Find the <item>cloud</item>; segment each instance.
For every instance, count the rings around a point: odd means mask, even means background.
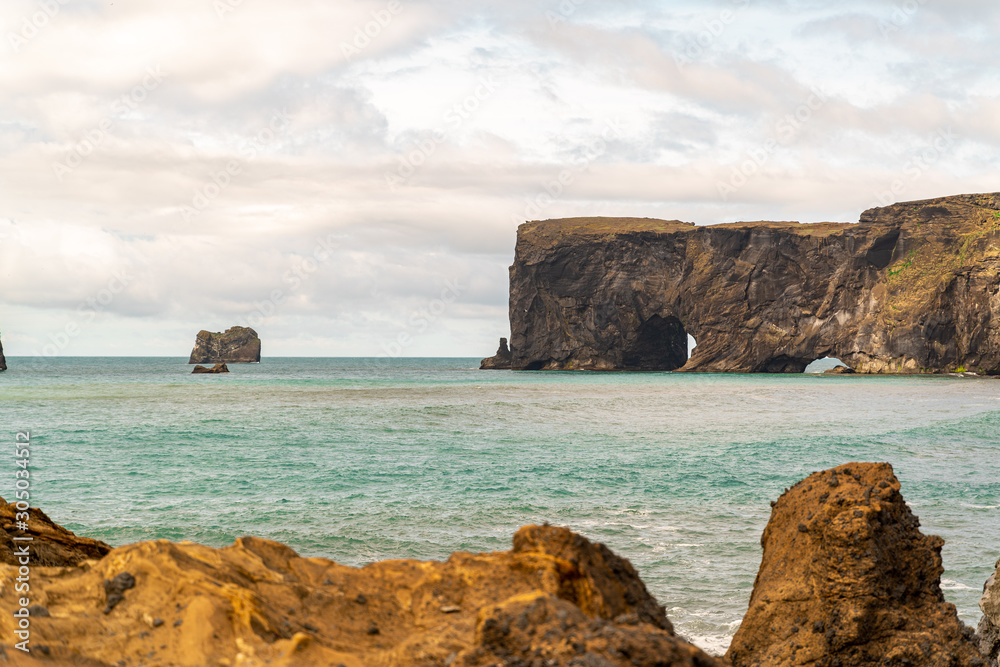
[[[702,224],[743,219],[853,220],[887,192],[904,199],[995,189],[1000,143],[1000,84],[994,72],[1000,11],[988,2],[748,2],[741,0],[670,3],[561,0],[461,3],[450,0],[351,0],[338,3],[192,0],[107,3],[13,0],[0,7],[0,22],[9,27],[0,51],[0,314],[9,354],[36,354],[71,323],[80,326],[59,354],[184,354],[198,328],[221,328],[255,315],[273,354],[380,354],[406,336],[405,354],[486,355],[507,330],[506,281],[518,220],[581,215],[629,215],[684,219]],[[455,283],[461,292],[431,321],[423,314]]]

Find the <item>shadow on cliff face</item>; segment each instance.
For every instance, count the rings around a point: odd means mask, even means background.
[[[671,371],[681,367],[688,361],[688,335],[679,319],[672,316],[664,317],[654,315],[639,326],[636,332],[635,340],[624,350],[622,360],[625,370],[654,370]]]

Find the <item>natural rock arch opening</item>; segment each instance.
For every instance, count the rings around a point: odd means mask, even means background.
[[[690,359],[693,354],[694,349],[697,347],[697,342],[695,338],[689,333],[687,336],[687,340],[688,350],[687,358]]]
[[[627,370],[648,370],[671,371],[684,366],[688,359],[688,336],[680,320],[674,316],[663,317],[659,315],[654,315],[640,324],[632,341],[623,351],[622,360],[623,367]]]
[[[840,366],[848,366],[838,358],[828,356],[824,356],[813,361],[805,368],[804,373],[810,373],[819,374]]]

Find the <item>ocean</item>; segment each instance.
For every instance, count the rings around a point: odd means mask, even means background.
[[[532,522],[565,525],[629,558],[682,635],[711,652],[724,652],[746,609],[761,556],[759,538],[770,514],[769,501],[810,472],[853,461],[889,461],[924,532],[945,537],[943,590],[968,625],[979,622],[978,598],[1000,552],[1000,380],[943,376],[885,377],[478,371],[478,359],[345,359],[269,358],[256,365],[230,365],[231,374],[194,376],[182,358],[12,358],[0,378],[0,414],[12,443],[16,429],[32,430],[32,503],[75,532],[119,545],[160,537],[223,546],[248,533],[286,543],[301,553],[356,566],[388,558],[444,559],[453,551],[507,550],[514,530]],[[13,496],[13,473],[0,488],[5,499]]]

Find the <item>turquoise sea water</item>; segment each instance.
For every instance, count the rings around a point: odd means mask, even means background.
[[[944,536],[945,592],[969,625],[979,621],[978,597],[1000,550],[1000,380],[972,378],[485,372],[471,359],[267,359],[259,365],[232,365],[228,376],[192,376],[184,358],[13,358],[0,378],[0,417],[11,441],[16,428],[32,429],[34,503],[71,530],[118,545],[151,538],[188,539],[219,547],[247,533],[285,542],[305,555],[320,555],[353,565],[389,558],[442,559],[455,550],[484,551],[509,549],[511,534],[521,525],[546,521],[570,527],[630,558],[681,633],[711,651],[724,651],[747,605],[760,557],[759,538],[770,514],[769,500],[812,471],[852,461],[890,461],[925,532]],[[0,494],[12,497],[12,474]]]

